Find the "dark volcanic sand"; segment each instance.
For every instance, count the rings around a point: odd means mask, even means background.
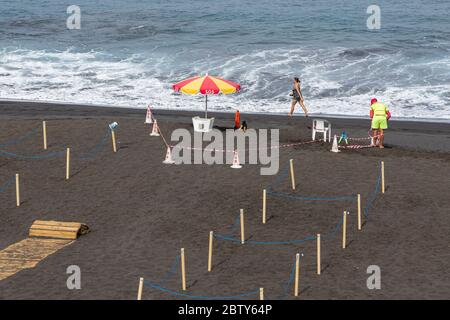
[[[150,127],[144,124],[145,111],[27,103],[2,102],[0,106],[0,145],[41,124],[42,119],[48,120],[49,151],[59,151],[70,145],[74,157],[95,146],[105,133],[105,126],[112,121],[119,122],[120,151],[113,155],[109,137],[105,146],[94,159],[83,161],[73,160],[72,178],[65,182],[65,158],[23,160],[0,158],[0,186],[16,172],[21,174],[23,204],[16,209],[13,186],[1,194],[0,249],[27,237],[27,229],[36,218],[83,222],[89,225],[92,232],[42,261],[33,269],[24,270],[0,282],[0,299],[135,299],[139,276],[158,283],[170,268],[181,247],[186,249],[188,293],[193,295],[212,296],[234,295],[264,287],[267,298],[279,298],[289,278],[296,252],[302,252],[299,299],[448,299],[450,295],[449,261],[450,199],[450,130],[448,124],[393,122],[385,143],[391,148],[381,149],[346,150],[338,154],[329,152],[330,144],[318,144],[280,149],[281,172],[291,158],[295,159],[297,194],[307,196],[337,196],[361,193],[364,207],[377,182],[379,161],[384,160],[386,165],[387,193],[377,197],[362,231],[356,231],[356,201],[302,201],[268,197],[268,224],[261,225],[261,191],[275,180],[275,176],[261,176],[257,165],[245,165],[241,170],[233,170],[227,165],[164,165],[165,146],[160,138],[149,137]],[[328,232],[341,220],[343,209],[349,209],[348,248],[341,249],[340,229],[336,237],[322,243],[322,276],[315,275],[315,240],[298,245],[274,246],[243,245],[215,240],[213,272],[207,273],[208,232],[212,230],[226,235],[231,229],[241,207],[245,209],[247,238],[257,241],[285,241]],[[252,128],[280,128],[281,143],[310,140],[309,120],[300,117],[241,115]],[[172,130],[181,127],[192,129],[188,112],[156,111],[159,123],[167,138]],[[368,120],[330,119],[338,134],[344,127],[351,136],[367,136]],[[41,153],[41,138],[39,134],[18,145],[1,146],[0,149],[21,154]],[[80,266],[82,274],[82,290],[66,289],[66,267],[74,264]],[[381,267],[381,290],[368,290],[366,269],[370,264]],[[170,299],[174,297],[145,286],[143,299]],[[178,292],[181,288],[180,273],[177,269],[174,275],[163,286]],[[218,127],[232,127],[233,114],[216,114]],[[290,193],[290,182],[285,178],[276,190]],[[292,286],[286,299],[293,299]]]

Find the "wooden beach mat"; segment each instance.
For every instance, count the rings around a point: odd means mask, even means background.
[[[67,222],[49,221],[35,220],[29,231],[30,238],[15,243],[0,251],[0,281],[5,279],[24,269],[33,268],[42,260],[48,256],[73,243],[77,237],[88,232],[89,228],[85,224],[73,222]]]
[[[74,222],[66,222],[52,221],[36,220],[30,228],[29,233],[29,237],[44,237],[62,239],[71,239],[75,240],[79,236],[85,234],[89,232],[88,226],[82,223]]]
[[[73,240],[50,239],[32,238],[28,238],[11,245],[0,252],[0,280],[5,279],[24,269],[33,268],[43,259],[73,242]]]

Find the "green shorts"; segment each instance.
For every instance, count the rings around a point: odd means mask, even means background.
[[[387,129],[388,127],[387,121],[386,117],[380,117],[374,116],[376,117],[373,117],[371,125],[372,129]]]

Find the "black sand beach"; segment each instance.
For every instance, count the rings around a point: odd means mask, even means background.
[[[287,177],[274,190],[292,195],[332,197],[361,193],[364,208],[369,201],[377,182],[380,160],[386,164],[386,194],[377,194],[361,232],[356,229],[356,201],[306,201],[268,196],[268,224],[261,224],[261,192],[278,178],[259,175],[259,165],[244,164],[243,169],[233,170],[227,165],[162,165],[166,150],[161,138],[149,136],[151,126],[144,124],[145,110],[22,102],[0,102],[0,144],[15,138],[47,121],[49,152],[60,151],[70,146],[74,157],[71,178],[65,182],[65,157],[27,160],[0,157],[0,186],[18,171],[22,182],[22,205],[16,208],[13,186],[1,193],[0,250],[27,237],[27,230],[35,219],[85,222],[92,231],[39,263],[35,268],[24,270],[0,282],[0,299],[136,299],[139,276],[160,284],[183,246],[186,250],[187,294],[198,296],[231,296],[263,288],[268,299],[294,299],[292,285],[285,294],[296,252],[302,252],[299,299],[448,299],[450,295],[449,263],[450,197],[450,125],[446,123],[430,123],[410,121],[391,121],[386,138],[386,149],[370,148],[330,153],[330,144],[319,143],[280,149],[280,175],[290,159],[294,159],[298,190],[292,192]],[[241,207],[245,210],[247,238],[252,241],[283,241],[303,238],[320,233],[326,235],[338,224],[345,209],[349,209],[347,249],[342,249],[340,233],[322,242],[322,275],[316,275],[315,240],[293,245],[240,245],[232,242],[215,240],[213,272],[207,273],[208,234],[210,230],[223,234],[230,232]],[[280,143],[310,141],[310,119],[300,117],[241,114],[241,120],[246,120],[250,128],[280,128]],[[167,139],[174,128],[192,129],[190,116],[199,113],[155,110],[159,125]],[[76,160],[77,156],[93,149],[104,136],[107,123],[118,121],[119,151],[113,155],[109,138],[104,148],[88,160]],[[367,137],[369,120],[329,118],[336,133],[346,130],[350,137]],[[42,140],[39,133],[19,143],[0,147],[4,151],[25,155],[42,154]],[[66,268],[70,265],[81,266],[82,290],[68,290]],[[368,265],[378,265],[381,269],[381,290],[369,290],[366,285]],[[180,298],[145,286],[142,299],[167,299]],[[179,267],[161,286],[177,292],[181,291]],[[216,125],[222,128],[233,127],[234,114],[216,113]]]

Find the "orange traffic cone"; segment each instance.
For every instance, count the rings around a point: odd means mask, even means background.
[[[149,105],[147,109],[146,117],[145,122],[146,123],[148,124],[152,124],[153,122],[151,110],[150,105]]]
[[[153,123],[152,132],[151,131],[150,136],[160,136],[159,131],[158,125],[157,124],[157,120],[155,119]]]
[[[238,153],[235,149],[234,151],[234,154],[233,163],[231,167],[232,168],[237,169],[242,168],[242,167],[239,162],[239,158]]]
[[[335,134],[334,137],[332,145],[332,149],[329,151],[337,153],[340,152],[338,145],[337,137]]]
[[[165,159],[163,162],[165,164],[174,164],[175,162],[174,160],[173,162],[171,151],[170,145],[169,147],[168,145]]]
[[[235,117],[235,122],[234,129],[239,129],[241,125],[240,124],[240,114],[239,110],[236,110]]]

